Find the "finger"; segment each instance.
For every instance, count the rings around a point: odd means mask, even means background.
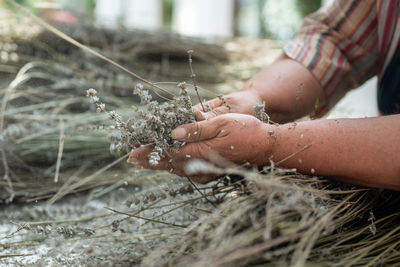
[[[202,105],[200,103],[194,106],[195,115],[195,119],[198,121],[206,120],[219,115],[227,113],[229,109],[223,105],[223,101],[219,98],[215,98],[209,101],[208,101]],[[207,110],[203,110],[203,105],[204,107]],[[211,109],[206,108],[207,106]]]
[[[131,150],[130,154],[128,158],[127,162],[132,163],[138,163],[144,161],[148,161],[148,158],[149,154],[154,150],[151,148],[142,147],[142,148],[135,149]]]
[[[180,126],[173,130],[171,134],[172,138],[176,140],[189,143],[194,142],[204,141],[216,137],[219,133],[220,124],[219,121],[214,119],[215,120],[206,120],[192,123]]]
[[[206,120],[206,113],[199,110],[194,110],[195,120],[198,121]]]
[[[150,155],[154,150],[150,148],[139,148],[141,149],[136,149],[131,151],[130,156],[129,154],[128,162],[133,163],[136,169],[142,169],[163,170],[167,170],[171,172],[172,165],[170,163],[170,159],[164,157],[157,162],[157,164],[150,164],[149,157]]]
[[[207,112],[207,106],[208,106],[212,109],[216,108],[222,105],[223,103],[223,101],[219,98],[215,98],[203,103],[204,108],[206,108],[206,110],[203,110],[202,105],[199,103],[194,106],[194,108],[196,111],[200,111]]]
[[[210,111],[205,113],[200,111],[195,111],[195,117],[197,121],[207,120],[215,117],[221,115],[229,113],[229,108],[226,106],[220,106]]]

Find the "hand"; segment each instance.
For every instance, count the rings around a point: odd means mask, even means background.
[[[133,162],[136,168],[145,168],[170,171],[181,176],[186,176],[185,167],[188,162],[193,159],[201,159],[207,161],[215,154],[227,161],[237,164],[242,164],[248,162],[254,165],[262,165],[268,163],[273,150],[275,138],[269,134],[276,128],[276,126],[264,124],[255,117],[247,115],[229,113],[206,120],[180,126],[173,131],[172,135],[175,139],[187,143],[176,153],[168,151],[156,166],[151,166],[148,161],[148,157],[152,150],[151,148],[141,148],[132,151],[127,162]],[[202,174],[196,175],[191,174],[190,178],[195,182],[206,183],[214,179],[215,175],[206,175]],[[217,165],[219,164],[213,161],[213,164]]]
[[[229,94],[223,97],[225,100],[227,105],[226,106],[220,98],[215,98],[211,100],[206,102],[211,107],[211,111],[204,112],[200,103],[194,106],[196,119],[199,121],[209,119],[215,117],[219,115],[230,113],[237,113],[244,114],[253,115],[253,108],[256,104],[260,104],[263,102],[259,95],[255,91],[245,90]],[[206,108],[206,106],[203,102],[204,108]],[[227,107],[228,104],[231,110]]]

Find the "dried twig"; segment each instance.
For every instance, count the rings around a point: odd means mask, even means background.
[[[60,129],[59,146],[57,158],[56,167],[56,169],[54,178],[54,182],[57,183],[59,178],[59,174],[61,163],[62,156],[63,152],[65,135],[64,134],[64,123],[62,119],[60,117],[59,121],[60,125]]]
[[[203,112],[205,112],[207,111],[203,105],[203,101],[202,101],[198,91],[197,83],[196,78],[196,76],[193,70],[192,63],[192,58],[193,50],[189,50],[188,52],[187,50],[188,55],[189,69],[190,67],[191,76],[193,83],[194,88],[200,104],[202,108]]]
[[[279,165],[288,160],[294,157],[300,153],[304,151],[312,146],[312,144],[309,144],[305,146],[299,150],[290,155],[285,158],[281,160],[274,164]]]
[[[176,227],[180,227],[184,228],[188,226],[186,225],[180,225],[173,223],[166,222],[150,218],[147,218],[133,214],[123,212],[119,211],[116,210],[111,208],[105,207],[105,209],[109,210],[116,213],[128,216],[129,217],[133,217],[135,218],[144,220],[150,222],[156,223],[163,224]]]

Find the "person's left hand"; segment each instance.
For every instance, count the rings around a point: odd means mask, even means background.
[[[200,159],[208,161],[213,153],[230,162],[237,164],[242,164],[247,162],[253,165],[262,165],[268,163],[272,152],[275,139],[273,133],[275,126],[263,123],[255,117],[248,115],[228,113],[206,120],[180,126],[172,132],[172,137],[177,140],[187,143],[181,148],[178,153],[168,151],[156,166],[151,166],[148,161],[149,155],[153,150],[147,147],[133,150],[130,155],[128,161],[134,163],[136,168],[144,168],[170,171],[181,176],[187,176],[185,169],[187,162],[193,159]],[[206,183],[214,179],[216,175],[191,175],[189,178],[198,183]],[[215,161],[211,163],[218,165]]]

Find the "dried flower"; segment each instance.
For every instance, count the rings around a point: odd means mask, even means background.
[[[192,108],[192,102],[186,90],[186,83],[177,84],[181,91],[180,95],[174,98],[172,101],[161,104],[154,100],[148,90],[145,90],[143,85],[139,84],[136,85],[133,93],[139,96],[145,109],[140,109],[134,106],[133,108],[139,117],[131,118],[124,122],[121,116],[114,111],[107,111],[104,103],[100,102],[96,90],[92,89],[87,90],[87,94],[90,98],[90,102],[97,106],[97,112],[101,113],[104,112],[108,114],[109,118],[115,122],[114,127],[120,134],[114,134],[109,138],[111,142],[110,151],[113,153],[127,152],[139,145],[150,145],[154,147],[154,151],[149,156],[149,163],[153,166],[157,165],[163,156],[163,151],[168,150],[177,151],[185,143],[174,140],[171,136],[171,131],[180,125],[190,123],[195,121],[194,112]]]
[[[105,105],[106,104],[102,103],[100,104],[99,104],[96,111],[98,112],[96,113],[101,113],[106,112]]]
[[[255,116],[256,117],[263,122],[270,124],[270,119],[269,115],[265,112],[265,102],[261,104],[256,104],[253,108],[253,112]]]
[[[87,90],[87,96],[94,96],[98,93],[97,92],[95,89],[91,88]]]
[[[186,82],[182,82],[178,84],[178,87],[183,90],[186,89]]]

